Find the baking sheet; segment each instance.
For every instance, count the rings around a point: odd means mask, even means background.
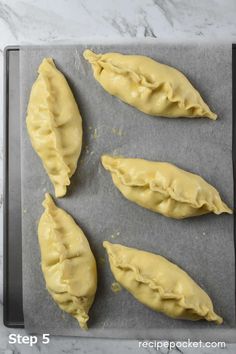
[[[4,307],[3,316],[3,322],[5,326],[13,328],[23,327],[24,319],[23,320],[22,277],[22,259],[21,214],[21,161],[20,140],[21,120],[15,118],[20,116],[20,101],[19,84],[20,80],[19,65],[19,48],[15,47],[8,47],[4,49],[4,80],[3,101],[4,105],[3,109],[4,115],[3,119],[4,151],[4,165],[3,206],[3,303]]]
[[[139,303],[123,289],[119,294],[114,294],[110,288],[113,280],[102,244],[103,239],[161,254],[182,267],[205,289],[212,299],[217,313],[224,317],[224,323],[220,330],[235,326],[235,274],[233,228],[233,215],[209,215],[180,221],[169,219],[144,209],[124,199],[112,183],[110,175],[100,165],[100,155],[107,153],[172,162],[183,168],[201,175],[218,189],[224,201],[233,207],[233,181],[231,149],[232,145],[232,102],[231,45],[165,44],[156,42],[92,45],[84,43],[80,45],[41,47],[22,47],[20,54],[22,129],[22,155],[23,265],[23,297],[25,328],[31,332],[67,335],[136,338],[140,337],[151,338],[155,337],[164,329],[174,332],[180,330],[206,333],[215,330],[215,325],[203,321],[195,322],[173,320],[161,314],[156,313]],[[82,228],[87,236],[97,260],[98,270],[98,290],[94,304],[90,311],[89,331],[85,333],[80,330],[76,320],[61,311],[48,294],[40,268],[40,258],[37,237],[37,224],[43,209],[41,205],[46,191],[53,193],[53,189],[39,159],[33,150],[26,132],[25,119],[27,104],[31,87],[36,78],[37,69],[42,59],[48,56],[53,57],[57,66],[66,76],[78,103],[83,120],[84,137],[82,154],[70,188],[66,197],[57,201],[58,205],[70,213]],[[98,52],[116,51],[148,55],[161,62],[174,66],[184,72],[213,110],[218,113],[219,119],[215,122],[208,119],[170,119],[147,116],[106,93],[93,77],[90,65],[82,57],[83,50],[88,47]]]

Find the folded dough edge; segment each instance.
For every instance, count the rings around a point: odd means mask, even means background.
[[[89,319],[88,312],[93,303],[97,287],[97,275],[96,262],[86,237],[81,229],[71,216],[62,209],[57,207],[47,192],[43,204],[45,210],[40,219],[38,227],[38,236],[41,254],[41,266],[46,284],[46,288],[54,300],[61,309],[76,318],[82,329],[87,329],[87,322]]]
[[[211,309],[205,305],[200,308],[196,308],[195,306],[190,306],[186,305],[185,300],[185,296],[171,292],[165,292],[162,286],[157,285],[158,280],[150,279],[142,275],[142,271],[141,266],[139,269],[133,265],[125,263],[121,257],[118,259],[116,258],[115,251],[113,253],[113,248],[116,246],[120,246],[123,250],[128,249],[139,252],[141,258],[141,253],[145,253],[147,254],[150,252],[143,251],[133,248],[134,249],[121,245],[117,244],[113,244],[107,241],[103,241],[103,246],[107,251],[112,272],[117,282],[121,282],[121,285],[131,292],[132,295],[145,305],[155,310],[154,308],[150,306],[146,303],[141,301],[141,300],[138,296],[136,297],[134,292],[127,288],[123,282],[117,277],[115,269],[119,269],[125,271],[131,271],[136,282],[138,283],[147,285],[148,287],[159,294],[161,301],[176,300],[179,306],[188,312],[189,310],[199,316],[199,318],[195,319],[185,317],[177,317],[173,315],[173,318],[196,320],[204,319],[208,321],[212,321],[218,324],[223,324],[223,319],[213,311],[213,305],[210,298],[204,290],[200,288],[198,284],[194,282],[188,274],[176,265],[163,257],[155,254],[149,254],[165,259],[165,261],[178,268],[188,276],[204,293],[209,300],[212,307]],[[171,317],[170,315],[159,309],[158,312],[162,312],[166,314]]]
[[[217,120],[217,115],[211,111],[209,107],[204,101],[199,93],[183,73],[175,68],[158,62],[146,56],[140,55],[125,55],[118,53],[113,53],[97,54],[86,48],[83,54],[84,57],[92,66],[95,79],[101,84],[104,89],[112,95],[116,96],[124,102],[133,106],[145,113],[151,115],[176,118],[181,116],[190,118],[201,117],[207,117],[213,120]],[[125,86],[120,90],[118,85],[116,85],[116,81],[103,75],[104,70],[108,72],[129,78],[129,81],[137,85],[136,92],[132,84],[130,85],[138,96],[143,91],[142,88],[148,89],[145,95],[143,92],[142,99],[135,100],[134,95],[127,91],[125,95]],[[176,109],[170,108],[171,115],[164,106],[160,110],[163,101],[153,109],[150,97],[158,91],[164,91],[166,97],[170,104],[176,104]],[[165,79],[159,80],[158,75],[162,70],[166,75]],[[145,66],[146,74],[142,71]],[[175,89],[179,85],[180,89]]]
[[[103,167],[111,173],[113,181],[116,186],[125,197],[138,204],[143,207],[147,207],[146,206],[126,196],[126,194],[119,188],[119,184],[132,188],[133,187],[147,187],[150,191],[157,192],[163,195],[163,199],[164,198],[170,197],[177,202],[184,203],[189,205],[193,208],[197,210],[202,208],[205,206],[207,207],[207,211],[203,213],[212,212],[218,215],[225,212],[225,213],[232,214],[232,210],[222,201],[218,191],[210,184],[201,177],[200,176],[184,170],[172,164],[164,162],[159,162],[135,158],[128,158],[120,156],[102,155],[101,160]],[[210,202],[206,200],[200,202],[195,200],[190,200],[182,197],[176,194],[175,190],[169,186],[168,188],[164,189],[161,187],[157,177],[152,178],[148,177],[145,179],[140,178],[140,182],[133,181],[131,176],[131,172],[129,173],[128,166],[126,171],[118,166],[119,160],[136,161],[142,161],[145,165],[147,169],[147,175],[148,173],[148,164],[157,166],[156,169],[158,172],[158,164],[162,165],[171,166],[177,170],[179,174],[179,171],[183,173],[183,175],[193,176],[193,178],[197,178],[205,187],[210,188],[210,192],[214,191],[216,197],[213,202],[211,199]],[[157,212],[162,213],[155,209],[150,210]]]

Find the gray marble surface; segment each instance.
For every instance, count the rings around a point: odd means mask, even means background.
[[[6,45],[26,43],[74,42],[83,37],[104,37],[115,38],[150,37],[162,39],[182,40],[195,39],[201,41],[205,39],[236,41],[236,0],[135,0],[131,1],[123,0],[56,0],[29,0],[25,1],[9,0],[0,0],[0,107],[2,107],[3,93],[2,81],[3,49]],[[7,342],[10,333],[17,333],[24,334],[24,330],[18,331],[6,328],[0,322],[0,354],[23,353],[105,353],[155,353],[156,349],[145,348],[139,349],[137,341],[93,340],[59,337],[51,337],[50,343],[46,345],[39,343],[33,347],[21,344],[11,345]],[[236,353],[236,344],[227,344],[226,349],[180,349],[185,353]],[[2,154],[3,140],[1,127],[0,132],[0,226],[2,231]],[[2,319],[2,244],[1,240],[0,245],[0,316]],[[162,353],[176,353],[180,350],[167,348],[161,350]],[[0,118],[2,122],[2,109],[0,110]]]

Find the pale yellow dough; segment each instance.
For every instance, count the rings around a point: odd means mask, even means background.
[[[176,118],[177,117],[207,117],[214,120],[218,117],[211,110],[203,100],[198,92],[184,75],[178,70],[172,67],[159,63],[148,57],[137,55],[124,55],[117,53],[96,54],[90,50],[84,50],[84,57],[92,66],[94,77],[102,86],[107,92],[145,113],[150,115]]]
[[[222,201],[217,190],[198,175],[183,170],[170,163],[150,161],[136,158],[127,158],[105,155],[101,158],[104,168],[110,172],[115,185],[125,197],[143,207],[171,218],[179,219],[206,214],[211,212],[216,214],[227,213],[232,214],[232,210]]]
[[[78,107],[72,92],[64,76],[56,67],[51,58],[45,58],[39,67],[38,71],[39,75],[32,88],[29,101],[26,121],[29,134],[33,148],[42,160],[44,167],[54,186],[56,196],[61,197],[65,195],[67,188],[70,184],[70,177],[74,174],[81,151],[82,141],[82,121]]]
[[[38,236],[41,253],[41,266],[45,280],[47,289],[59,307],[77,319],[82,329],[87,329],[88,314],[89,310],[93,303],[97,287],[97,271],[95,259],[89,245],[88,241],[83,232],[70,215],[55,205],[49,194],[46,194],[43,204],[45,210],[41,217],[38,227]]]
[[[184,271],[176,265],[161,256],[133,248],[126,247],[118,244],[112,244],[105,240],[103,244],[108,254],[111,270],[116,280],[134,296],[139,301],[155,311],[163,313],[170,317],[177,319],[183,319],[195,321],[203,319],[214,322],[220,325],[224,320],[214,312],[212,301],[204,290],[200,288],[194,280]]]

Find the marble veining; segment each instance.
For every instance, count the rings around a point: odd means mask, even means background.
[[[23,1],[13,0],[0,0],[0,107],[2,107],[3,99],[3,48],[9,44],[32,43],[40,43],[78,41],[83,37],[134,38],[150,37],[160,39],[168,38],[174,40],[199,39],[236,41],[236,24],[235,20],[236,6],[236,0],[134,0],[129,2],[125,0],[114,1],[106,0],[60,0],[56,1],[48,0],[27,0]],[[23,345],[8,345],[8,334],[13,333],[23,333],[25,332],[7,328],[0,324],[0,354],[23,353],[84,353],[110,354],[122,352],[127,353],[155,353],[156,349],[139,349],[136,341],[88,340],[77,338],[67,338],[53,337],[48,345],[38,344],[31,348]],[[230,344],[223,350],[209,349],[202,350],[186,349],[182,351],[187,354],[196,353],[235,353],[236,345]],[[2,230],[2,188],[3,184],[2,175],[2,158],[3,142],[2,129],[0,129],[0,226]],[[3,258],[2,241],[0,247],[0,317],[2,317],[3,308],[2,303],[2,272]],[[159,353],[180,353],[178,349],[171,350],[167,348]],[[3,120],[2,110],[0,114],[1,121]]]

